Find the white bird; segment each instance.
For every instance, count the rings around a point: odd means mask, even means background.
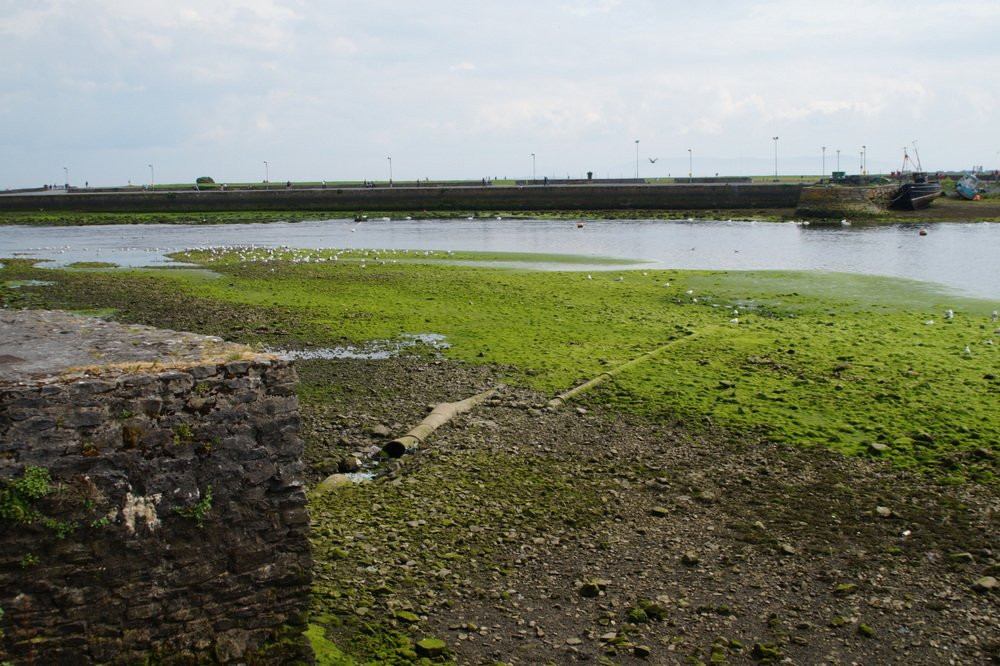
[[[730,323],[735,324],[739,324],[739,320],[738,318],[734,318],[730,320]]]
[[[846,219],[842,219],[840,223],[843,226],[849,226],[852,224]]]
[[[934,320],[928,320],[923,323],[926,325],[933,325],[935,324]]]
[[[592,277],[589,273],[586,277],[586,279],[591,280],[592,280]]]
[[[620,276],[618,276],[615,281],[618,282],[622,282],[624,281],[624,277]]]
[[[950,309],[946,309],[944,312],[945,319],[948,320],[952,320],[954,316],[954,312]]]
[[[969,346],[967,344],[964,350],[963,354],[967,356],[971,356],[972,352]]]
[[[997,310],[993,310],[991,314],[991,322],[996,323],[1000,317],[1000,312],[999,314]]]

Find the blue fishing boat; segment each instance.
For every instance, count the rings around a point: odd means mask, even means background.
[[[966,174],[956,182],[955,187],[956,192],[963,198],[969,200],[975,200],[979,196],[980,190],[979,179],[974,175],[970,174]]]

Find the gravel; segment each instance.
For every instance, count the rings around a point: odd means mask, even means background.
[[[507,369],[431,359],[303,361],[298,365],[305,392],[302,409],[309,470],[314,484],[360,458],[377,477],[346,492],[335,489],[312,502],[317,583],[315,612],[333,639],[348,650],[373,624],[419,641],[429,636],[445,641],[444,657],[463,664],[619,663],[966,664],[1000,662],[999,501],[994,489],[975,485],[943,486],[880,461],[774,444],[754,435],[728,432],[694,421],[652,421],[606,411],[599,400],[601,388],[557,412],[542,408],[551,396],[515,388],[441,427],[420,451],[373,467],[371,458],[389,434],[402,434],[438,402],[458,400],[499,384]]]

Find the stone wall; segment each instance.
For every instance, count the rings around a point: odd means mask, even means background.
[[[804,187],[795,214],[806,217],[832,218],[851,217],[867,217],[885,213],[891,198],[898,188],[898,185],[876,185],[864,186],[828,185]]]
[[[288,364],[212,338],[117,324],[52,312],[0,312],[0,647],[0,660],[18,664],[161,663],[307,663],[312,655],[303,638],[311,575],[294,369]]]
[[[801,185],[782,183],[745,183],[608,185],[596,184],[577,185],[493,186],[477,187],[445,186],[303,189],[250,190],[105,193],[63,193],[48,195],[18,195],[0,196],[0,210],[19,211],[145,212],[282,211],[473,211],[641,210],[792,209],[798,204]]]

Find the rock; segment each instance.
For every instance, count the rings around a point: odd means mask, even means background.
[[[360,471],[362,463],[360,459],[353,455],[343,457],[339,462],[338,467],[339,471],[345,473],[350,473]]]
[[[593,580],[584,581],[578,590],[580,595],[589,598],[597,597],[602,591],[606,590],[609,581],[601,579],[591,579]]]
[[[876,506],[876,514],[880,517],[885,518],[889,518],[893,516],[894,512],[890,508],[883,506]]]
[[[407,623],[415,623],[419,622],[419,616],[412,612],[408,611],[397,611],[395,614],[395,618]]]
[[[798,552],[798,550],[790,544],[784,543],[779,546],[779,552],[783,555],[787,556],[796,555]]]
[[[992,576],[984,576],[975,581],[972,586],[975,591],[981,593],[985,593],[996,590],[998,586],[998,579]]]
[[[695,552],[691,551],[686,551],[682,556],[681,560],[684,565],[689,566],[694,566],[699,564],[700,560],[699,556]]]
[[[645,645],[634,645],[633,648],[633,653],[636,657],[644,659],[649,657],[652,652],[651,648]]]
[[[441,656],[446,649],[447,645],[443,640],[435,638],[424,638],[415,644],[416,654],[421,657],[433,658]]]
[[[327,493],[344,486],[349,485],[352,483],[349,477],[343,474],[333,474],[327,477],[315,487],[315,492],[321,494]]]
[[[751,653],[754,659],[759,660],[777,660],[783,658],[783,656],[777,644],[768,642],[770,643],[755,643],[751,649]]]
[[[626,614],[626,620],[631,623],[636,624],[643,624],[649,621],[649,618],[646,612],[640,607],[632,607]]]
[[[870,454],[876,455],[880,455],[885,452],[889,450],[890,447],[886,444],[878,442],[868,443],[868,450]]]
[[[873,628],[866,624],[863,623],[858,625],[857,631],[859,635],[870,638],[875,636],[875,632]]]
[[[669,515],[670,511],[666,507],[660,506],[654,506],[650,511],[651,515],[661,517],[665,517]]]
[[[575,637],[570,637],[572,638],[567,638],[565,642],[567,645],[574,646],[582,644],[582,639]]]
[[[853,583],[846,583],[837,585],[832,592],[837,596],[847,596],[852,594],[856,592],[858,586]]]
[[[392,434],[390,430],[386,425],[382,424],[378,424],[368,429],[368,434],[374,437],[382,439],[386,438],[390,438]]]

